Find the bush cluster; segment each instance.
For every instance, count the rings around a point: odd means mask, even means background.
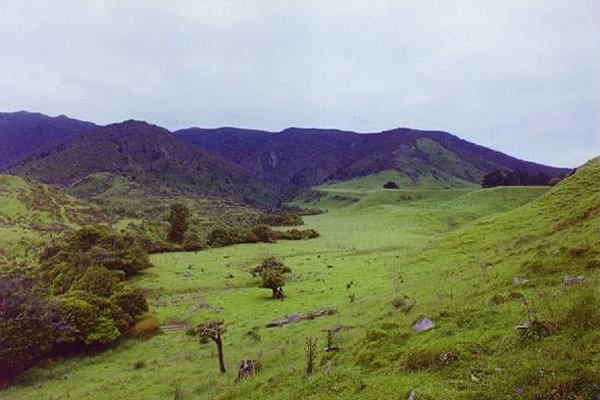
[[[516,169],[511,171],[507,171],[495,170],[485,175],[482,181],[482,188],[490,188],[500,186],[545,186],[557,183],[557,179],[562,179],[559,177],[552,177],[544,172],[532,173],[525,170]]]
[[[0,383],[44,358],[53,355],[64,355],[100,349],[118,340],[136,320],[149,309],[142,291],[126,285],[125,279],[150,266],[148,258],[140,243],[133,237],[117,232],[106,226],[93,226],[80,229],[49,245],[40,256],[40,269],[30,277],[15,274],[0,276],[0,368]]]
[[[208,244],[212,247],[221,247],[245,243],[256,243],[260,242],[271,243],[280,240],[300,240],[316,238],[320,235],[316,230],[312,229],[301,230],[295,229],[280,231],[275,230],[265,225],[258,225],[250,229],[232,228],[226,228],[222,227],[214,229],[208,236]]]
[[[267,225],[272,226],[299,226],[304,224],[304,223],[300,215],[295,213],[284,213],[282,214],[264,214],[259,217],[259,224]]]

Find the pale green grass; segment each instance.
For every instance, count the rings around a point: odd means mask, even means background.
[[[499,188],[491,190],[419,190],[393,191],[326,188],[326,197],[311,205],[330,209],[327,213],[306,218],[306,227],[318,229],[322,237],[308,241],[283,241],[273,244],[242,245],[194,253],[157,254],[151,257],[155,266],[132,283],[148,290],[151,310],[165,324],[183,319],[193,324],[209,318],[223,318],[229,327],[223,338],[228,374],[220,376],[213,344],[202,345],[181,331],[165,333],[143,340],[128,339],[116,349],[101,354],[57,361],[30,370],[15,385],[0,392],[2,399],[168,399],[323,399],[404,399],[413,387],[425,399],[515,399],[515,388],[525,388],[522,398],[533,398],[535,391],[555,384],[573,385],[572,374],[588,377],[595,365],[597,333],[562,326],[560,332],[536,343],[523,343],[513,327],[526,316],[526,309],[518,301],[490,302],[493,296],[519,291],[536,304],[540,317],[561,324],[572,304],[583,295],[593,293],[599,279],[586,258],[574,258],[568,254],[586,249],[585,257],[595,257],[597,214],[587,215],[599,202],[589,185],[600,173],[595,163],[585,182],[560,184],[544,197],[542,188]],[[281,256],[293,271],[285,290],[288,297],[282,301],[269,300],[270,291],[262,289],[248,271],[270,252]],[[275,329],[264,328],[265,323],[287,314],[334,306],[340,313]],[[318,370],[311,378],[305,377],[304,339],[309,336],[318,337]],[[242,383],[235,383],[236,365],[242,359],[261,359],[263,370]],[[345,326],[334,343],[343,349],[337,353],[324,353],[325,329],[338,325]],[[433,318],[437,328],[417,335],[409,328],[420,313]],[[392,299],[406,294],[417,303],[407,315],[392,308]],[[589,283],[576,287],[563,287],[559,281],[566,274],[585,274]],[[411,358],[421,362],[423,350],[435,355],[432,365],[407,370]],[[511,278],[518,275],[531,281],[522,287],[512,287]],[[436,362],[444,352],[456,357],[445,366]],[[253,327],[259,327],[260,341],[246,335]],[[145,360],[146,368],[134,370],[133,363]],[[538,259],[542,266],[529,266]],[[353,196],[351,203],[343,196]]]
[[[186,320],[193,324],[207,318],[224,318],[229,328],[224,338],[226,358],[231,371],[240,359],[261,357],[265,370],[255,380],[260,381],[283,374],[283,380],[294,386],[296,381],[303,379],[303,341],[306,336],[318,336],[323,347],[324,335],[321,331],[339,324],[354,327],[342,335],[342,342],[362,337],[366,324],[378,314],[387,312],[396,288],[396,276],[392,276],[401,255],[427,244],[434,236],[451,228],[448,223],[449,208],[434,209],[430,204],[442,204],[468,194],[465,190],[419,192],[414,201],[396,198],[399,194],[381,190],[365,194],[362,202],[317,216],[306,217],[306,226],[320,230],[321,237],[308,241],[284,241],[274,244],[243,245],[195,253],[176,253],[153,255],[152,262],[156,265],[136,280],[135,284],[149,290],[152,311],[167,325],[170,321]],[[200,347],[194,339],[174,331],[143,341],[129,340],[122,346],[108,353],[57,363],[52,372],[38,367],[28,374],[37,384],[18,386],[2,393],[8,397],[23,396],[30,398],[61,398],[66,392],[77,398],[87,397],[101,399],[114,398],[116,388],[130,398],[162,398],[173,390],[172,385],[178,385],[193,398],[193,392],[203,393],[208,398],[231,389],[232,374],[221,378],[217,372],[212,346]],[[269,291],[257,288],[257,280],[248,273],[269,252],[283,257],[293,272],[286,289],[287,298],[283,301],[271,301]],[[264,329],[264,323],[288,314],[331,306],[338,307],[339,315],[290,325],[277,329]],[[245,334],[257,325],[262,339],[258,343]],[[147,360],[148,368],[134,371],[132,365],[136,360]],[[49,372],[51,377],[41,383],[35,376]],[[156,375],[155,384],[145,381]],[[350,303],[349,294],[354,294],[355,301]],[[534,195],[528,192],[523,201]],[[351,282],[352,286],[348,291],[345,286]]]
[[[402,173],[395,170],[386,170],[378,173],[342,182],[335,182],[327,184],[321,186],[322,189],[349,190],[375,190],[382,189],[383,185],[390,181],[394,182],[402,189],[406,188],[408,189],[421,188],[425,189],[446,188],[444,189],[467,187],[473,188],[477,186],[474,183],[450,176],[446,174],[442,174],[436,179],[430,174],[425,174],[414,180]]]

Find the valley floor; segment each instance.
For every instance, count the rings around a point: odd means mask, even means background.
[[[493,295],[505,296],[512,290],[509,282],[523,260],[519,259],[501,270],[493,267],[511,256],[505,240],[495,258],[470,260],[478,267],[462,267],[472,255],[462,252],[477,234],[452,239],[452,232],[462,229],[479,230],[487,252],[493,247],[484,227],[494,219],[544,194],[545,188],[518,187],[489,189],[418,190],[330,191],[316,206],[329,209],[325,214],[305,217],[306,227],[318,230],[322,235],[314,240],[242,245],[197,252],[152,255],[153,266],[133,282],[147,291],[151,310],[167,328],[160,334],[144,339],[127,339],[116,348],[99,354],[66,360],[52,360],[24,374],[16,384],[0,392],[1,399],[230,399],[406,398],[413,388],[419,398],[516,398],[530,389],[518,386],[526,371],[515,363],[536,364],[536,359],[521,359],[559,347],[568,337],[547,337],[552,347],[537,343],[522,345],[514,326],[528,314],[518,302],[490,305]],[[258,288],[258,280],[248,272],[268,254],[278,254],[293,271],[285,288],[286,300],[270,300],[270,291]],[[184,321],[191,326],[209,318],[223,319],[228,327],[223,337],[227,374],[220,375],[213,343],[200,345],[196,338],[185,335]],[[339,313],[275,328],[265,328],[266,323],[289,314],[309,311],[325,307],[336,307]],[[263,369],[257,375],[236,383],[238,362],[248,359],[259,360]],[[317,371],[306,378],[305,338],[317,337]],[[416,334],[410,328],[420,314],[433,318],[435,330]],[[325,353],[327,328],[342,327],[333,340],[339,351]],[[391,304],[400,298],[415,307],[405,313]],[[585,332],[590,337],[577,343],[582,347],[596,338],[591,332]],[[546,307],[545,299],[539,298],[539,309]],[[517,347],[513,355],[498,354]],[[439,242],[446,250],[435,253]],[[547,307],[561,307],[550,301]],[[546,373],[562,373],[548,369]],[[527,373],[537,369],[534,364]]]

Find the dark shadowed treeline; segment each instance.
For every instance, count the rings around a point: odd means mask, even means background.
[[[482,183],[482,187],[487,188],[502,186],[545,186],[554,184],[561,178],[552,177],[544,172],[531,173],[525,170],[516,169],[512,171],[504,171],[496,170],[484,176]]]

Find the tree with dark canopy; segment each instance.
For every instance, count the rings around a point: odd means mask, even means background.
[[[286,296],[283,291],[283,287],[285,284],[285,279],[284,275],[291,272],[290,268],[284,265],[282,261],[273,256],[269,256],[262,261],[261,264],[252,270],[254,276],[259,275],[262,280],[260,288],[272,289],[272,299],[282,299]]]
[[[202,343],[208,340],[212,340],[216,344],[217,350],[218,355],[219,367],[221,373],[226,373],[221,336],[226,331],[226,327],[223,320],[212,320],[199,324],[196,330],[196,334],[199,338]]]
[[[189,211],[188,207],[184,204],[180,203],[175,203],[171,205],[168,221],[170,224],[170,228],[168,234],[170,240],[175,243],[183,243],[185,234],[187,231],[189,226],[188,223]]]
[[[392,181],[387,181],[383,186],[383,188],[388,189],[399,189],[399,187],[396,182]]]
[[[52,323],[52,315],[44,291],[35,280],[15,275],[0,275],[0,384],[18,373],[30,367],[45,356],[50,351],[54,338],[54,332],[55,328]]]

